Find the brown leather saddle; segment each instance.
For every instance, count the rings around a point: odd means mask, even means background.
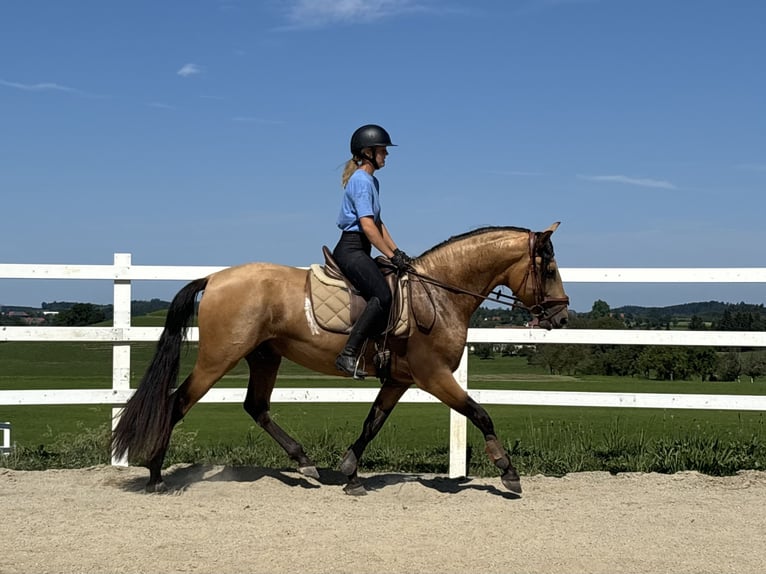
[[[365,300],[342,273],[327,246],[323,246],[322,250],[325,260],[324,265],[312,264],[307,275],[306,287],[307,315],[309,303],[315,324],[325,330],[337,333],[348,333],[366,306]],[[405,337],[409,334],[410,324],[408,275],[398,276],[387,258],[381,256],[375,259],[393,294],[392,311],[386,333],[399,337]]]

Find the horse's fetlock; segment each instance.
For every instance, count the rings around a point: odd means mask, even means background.
[[[349,448],[346,452],[340,464],[340,470],[343,474],[347,476],[351,476],[355,474],[357,470],[358,466],[358,459],[352,448]]]
[[[493,464],[499,469],[504,472],[512,467],[509,456],[498,439],[492,435],[488,435],[486,442],[485,450]]]
[[[485,451],[491,460],[497,465],[497,461],[503,458],[507,458],[506,452],[499,440],[495,437],[491,435],[487,435],[486,442]]]

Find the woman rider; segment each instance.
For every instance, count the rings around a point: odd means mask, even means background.
[[[372,246],[391,260],[400,273],[406,270],[411,260],[395,243],[381,218],[379,196],[379,181],[373,174],[384,166],[388,154],[387,147],[394,146],[387,131],[378,125],[370,124],[358,128],[352,135],[350,145],[352,157],[346,164],[342,178],[342,184],[345,190],[337,223],[342,232],[339,240],[333,251],[333,255],[343,273],[368,303],[353,327],[344,348],[335,361],[336,368],[356,379],[363,379],[367,373],[357,368],[360,351],[367,338],[381,333],[386,327],[392,302],[391,292],[382,274],[371,255]]]

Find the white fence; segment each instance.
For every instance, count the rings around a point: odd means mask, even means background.
[[[111,388],[98,389],[0,390],[0,405],[49,405],[112,404],[115,417],[133,392],[130,388],[130,342],[157,341],[163,328],[131,326],[131,282],[149,280],[190,280],[207,275],[223,267],[196,267],[132,265],[131,254],[117,253],[112,265],[68,265],[0,264],[0,279],[88,279],[113,281],[114,322],[112,327],[42,327],[24,326],[0,327],[0,341],[96,341],[113,343],[113,371]],[[609,330],[472,329],[468,333],[468,343],[504,343],[525,344],[548,343],[766,347],[766,332],[740,332]],[[471,389],[471,395],[481,404],[662,408],[766,411],[766,396],[584,392],[510,391]],[[766,283],[766,268],[562,268],[560,272],[565,283]],[[271,402],[295,402],[372,403],[378,391],[373,388],[311,388],[275,389]],[[466,474],[467,427],[465,418],[452,411],[450,423],[450,476],[458,477]],[[212,388],[202,402],[224,403],[244,401],[245,388]],[[410,389],[400,402],[418,403],[437,402],[433,397],[417,389]],[[468,387],[467,349],[455,375],[462,386]],[[198,340],[198,333],[195,327],[189,334],[190,341]],[[124,460],[112,460],[113,464],[125,464]]]
[[[11,450],[11,422],[0,422],[0,430],[2,430],[2,446],[0,446],[0,454],[8,454]]]

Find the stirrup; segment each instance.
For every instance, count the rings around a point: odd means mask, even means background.
[[[358,357],[342,353],[337,356],[335,363],[336,368],[340,371],[350,376],[356,380],[363,380],[367,375],[367,373],[359,368],[359,363],[361,359],[361,355]]]

